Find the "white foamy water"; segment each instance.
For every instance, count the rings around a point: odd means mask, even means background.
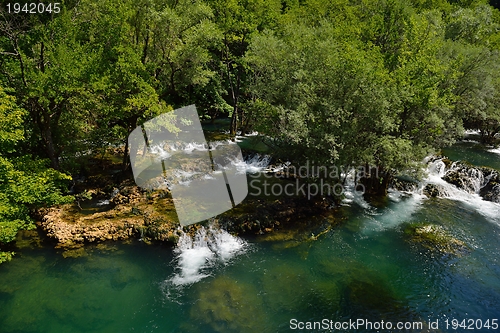
[[[371,206],[363,197],[362,193],[355,190],[353,176],[348,176],[346,181],[345,198],[341,204],[348,206],[355,204],[363,209],[367,220],[363,232],[365,234],[395,227],[411,218],[411,215],[420,209],[423,202],[428,198],[423,194],[423,190],[427,184],[433,184],[439,189],[439,197],[462,202],[472,210],[476,211],[494,223],[500,224],[500,204],[484,200],[479,194],[479,191],[488,183],[490,176],[485,177],[479,169],[471,168],[467,170],[467,175],[461,178],[468,190],[461,189],[449,183],[442,179],[448,172],[453,171],[461,167],[459,164],[453,163],[448,170],[443,160],[437,160],[427,164],[427,176],[421,183],[419,187],[416,191],[409,193],[404,193],[394,190],[390,190],[387,197],[396,204],[383,209],[378,209]]]
[[[370,214],[369,218],[369,222],[367,222],[363,230],[363,234],[370,234],[371,232],[375,232],[393,228],[398,226],[401,224],[410,220],[412,215],[420,209],[422,204],[426,197],[425,195],[414,193],[407,195],[400,192],[394,191],[389,194],[389,198],[397,203],[386,208],[377,213]]]
[[[164,160],[170,157],[172,155],[167,151],[166,151],[162,145],[154,145],[149,148],[150,152],[151,153],[157,156],[155,157],[160,160]]]
[[[190,154],[194,151],[196,150],[199,151],[207,151],[209,147],[208,146],[207,144],[203,143],[189,143],[184,146],[180,149],[186,153]]]
[[[271,157],[270,155],[265,155],[255,154],[243,162],[233,162],[233,163],[239,171],[240,170],[246,170],[246,172],[251,173],[256,173],[261,171],[268,167],[269,163],[270,163]]]
[[[215,227],[213,224],[208,227],[201,227],[193,237],[183,232],[174,251],[176,255],[176,272],[174,276],[167,280],[168,284],[174,286],[181,286],[193,284],[210,275],[210,270],[220,264],[225,264],[234,257],[245,250],[247,243],[242,239],[232,235],[226,231]]]
[[[469,176],[464,179],[467,185],[471,190],[470,192],[456,187],[456,186],[445,181],[441,178],[448,172],[453,171],[456,165],[455,163],[446,171],[445,164],[440,160],[438,160],[430,163],[427,170],[428,174],[427,178],[424,180],[424,184],[433,184],[437,186],[439,190],[439,197],[445,198],[462,202],[488,219],[497,223],[500,223],[500,204],[484,200],[478,193],[481,188],[487,184],[489,178],[484,176],[478,169],[471,169]],[[422,193],[423,185],[418,192]]]
[[[494,149],[490,149],[487,151],[493,153],[497,154],[500,154],[500,148],[496,148]]]
[[[195,151],[207,151],[209,148],[213,150],[222,145],[236,144],[234,141],[228,140],[220,140],[218,141],[213,141],[208,143],[204,142],[200,143],[194,142],[184,143],[186,142],[175,142],[163,143],[152,145],[149,149],[150,153],[154,154],[160,159],[167,159],[172,156],[172,151],[177,153],[182,152],[189,154],[193,153]]]
[[[119,191],[116,187],[111,194],[110,199],[106,199],[100,200],[96,203],[96,206],[103,206],[108,205],[110,204],[110,200],[114,198],[119,192]]]
[[[360,189],[356,190],[356,187],[354,177],[354,169],[347,173],[346,182],[344,189],[344,198],[342,201],[342,205],[347,206],[351,206],[352,203],[354,203],[366,210],[371,211],[373,207],[370,206],[368,202],[364,199],[363,194],[364,194]],[[346,176],[343,172],[341,175],[342,179]]]
[[[479,130],[467,130],[463,133],[466,135],[479,135],[481,134]]]
[[[235,139],[236,142],[241,142],[245,140],[246,138],[256,136],[260,134],[256,131],[251,132],[244,135],[242,135],[241,131],[238,131],[236,136]],[[229,134],[229,132],[228,130],[226,134]]]

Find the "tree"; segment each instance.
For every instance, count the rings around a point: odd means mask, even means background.
[[[248,82],[251,76],[250,69],[246,64],[244,56],[254,35],[265,29],[274,27],[277,23],[281,9],[281,2],[274,0],[251,0],[247,1],[237,0],[209,0],[208,4],[214,9],[214,19],[222,35],[222,41],[214,52],[215,64],[214,70],[218,72],[221,81],[225,83],[226,99],[232,105],[230,129],[230,135],[235,136],[238,126],[244,123],[244,113],[240,106],[249,99]]]
[[[342,31],[330,23],[324,22],[318,27],[310,27],[299,24],[290,24],[281,39],[269,32],[253,39],[248,58],[258,76],[253,88],[261,106],[259,117],[260,128],[273,137],[273,144],[289,156],[293,156],[299,162],[311,160],[322,165],[335,165],[347,169],[351,166],[384,163],[386,167],[392,167],[381,148],[384,140],[391,140],[395,125],[395,113],[390,107],[394,92],[391,88],[391,81],[385,68],[383,58],[378,50],[366,48],[361,42],[356,40],[342,41],[342,37],[338,38]]]
[[[496,134],[500,132],[500,114],[499,93],[500,67],[499,46],[498,42],[500,35],[498,31],[500,21],[490,6],[480,5],[473,8],[459,8],[452,13],[446,27],[446,36],[448,40],[445,55],[458,71],[457,75],[453,76],[454,92],[456,96],[456,109],[462,118],[466,128],[480,130],[482,141],[486,143],[493,143]]]
[[[444,31],[439,11],[417,12],[397,1],[380,1],[371,5],[341,4],[335,1],[319,4],[313,1],[307,3],[318,7],[316,22],[310,12],[307,16],[299,10],[297,18],[290,17],[287,26],[278,32],[268,31],[253,39],[247,58],[257,75],[253,88],[258,100],[260,128],[273,137],[272,143],[289,156],[340,166],[365,166],[365,170],[375,169],[378,179],[369,176],[362,180],[372,194],[384,194],[391,178],[395,173],[410,168],[427,154],[452,142],[462,130],[461,119],[454,111],[455,94],[447,76],[455,77],[457,73],[448,60],[440,57],[445,43]],[[344,17],[351,17],[349,24],[341,25]],[[335,6],[336,11],[326,10]],[[352,13],[361,13],[353,18]]]
[[[4,37],[0,41],[0,60],[2,64],[3,84],[14,89],[18,102],[28,113],[32,122],[25,122],[27,133],[31,133],[29,142],[32,153],[42,151],[46,157],[50,160],[52,168],[59,169],[61,158],[65,151],[75,145],[67,145],[68,141],[74,143],[78,141],[81,126],[85,116],[77,112],[75,105],[79,103],[82,88],[81,75],[86,62],[86,54],[92,54],[79,43],[77,32],[78,23],[73,20],[73,14],[70,10],[65,8],[61,13],[53,17],[36,22],[18,22],[10,15],[2,13],[2,22],[0,28]]]
[[[17,157],[16,151],[18,144],[23,138],[23,118],[27,113],[16,105],[14,98],[6,93],[0,85],[0,222],[0,263],[11,258],[12,252],[2,252],[2,246],[14,240],[18,230],[34,228],[33,220],[29,217],[33,209],[72,201],[72,197],[62,195],[61,191],[66,187],[70,177],[48,167],[49,160],[34,160],[28,155]]]

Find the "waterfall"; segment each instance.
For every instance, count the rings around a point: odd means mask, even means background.
[[[107,199],[99,200],[96,204],[96,206],[104,206],[109,205],[111,200],[119,193],[119,191],[116,187],[111,194],[109,199]]]
[[[499,148],[491,149],[488,150],[489,152],[497,154],[500,154],[500,146]]]
[[[496,174],[495,170],[491,172],[485,169],[464,164],[460,162],[456,162],[447,165],[444,159],[435,159],[430,157],[423,161],[427,163],[427,175],[415,190],[408,193],[390,189],[388,195],[390,200],[397,203],[381,210],[371,206],[364,199],[362,195],[354,190],[354,181],[352,175],[347,175],[345,197],[341,205],[349,206],[353,203],[362,208],[367,219],[363,234],[367,234],[393,227],[407,220],[416,211],[420,209],[422,202],[428,198],[424,193],[430,194],[430,191],[435,191],[433,195],[438,197],[461,202],[472,210],[477,212],[496,224],[500,224],[500,204],[482,199],[480,194]],[[487,190],[497,196],[500,192],[500,185],[495,185]]]
[[[442,159],[438,159],[429,163],[427,169],[427,175],[417,192],[421,195],[424,191],[425,187],[429,184],[438,190],[438,197],[445,198],[462,202],[490,220],[500,223],[500,204],[493,202],[484,200],[479,194],[480,190],[487,185],[489,181],[494,174],[493,172],[485,177],[480,168],[464,166],[462,163],[454,162],[448,169]],[[448,181],[455,181],[459,186],[451,183]]]
[[[206,227],[203,226],[197,230],[194,237],[180,230],[181,235],[174,250],[175,256],[174,260],[176,267],[174,276],[167,280],[167,284],[173,286],[181,286],[193,284],[210,275],[210,270],[216,266],[222,264],[227,264],[232,258],[241,253],[247,248],[248,244],[242,239],[232,235],[226,231],[219,228],[213,223]]]
[[[271,156],[269,155],[264,155],[256,154],[249,157],[245,160],[245,161],[244,165],[242,165],[248,173],[254,173],[259,172],[267,168],[268,167],[271,160]],[[236,165],[237,167],[238,169],[238,165]]]
[[[346,206],[350,206],[352,202],[356,203],[356,204],[364,209],[369,211],[373,209],[368,202],[364,199],[363,195],[364,193],[356,190],[355,178],[355,174],[354,169],[347,172],[347,178],[345,173],[341,173],[341,178],[345,179],[344,199],[342,201],[342,205]]]

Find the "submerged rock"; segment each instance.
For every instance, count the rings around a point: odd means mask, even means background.
[[[413,242],[417,243],[432,251],[436,251],[447,254],[458,255],[468,252],[469,249],[464,242],[455,238],[446,231],[443,227],[433,224],[429,224],[413,223],[415,224],[410,224],[405,227],[404,232],[409,238]]]
[[[265,326],[265,314],[262,302],[257,289],[250,284],[241,281],[237,281],[225,276],[221,276],[216,278],[207,284],[200,285],[199,289],[198,300],[191,309],[190,315],[193,320],[208,326],[213,332],[260,332],[264,330]]]

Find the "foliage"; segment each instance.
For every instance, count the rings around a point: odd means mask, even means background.
[[[26,112],[16,106],[14,98],[6,94],[0,86],[0,119],[2,119],[2,126],[0,130],[0,176],[0,245],[8,243],[14,240],[18,230],[27,229],[35,227],[29,213],[34,209],[72,201],[72,197],[63,196],[61,192],[72,178],[49,167],[50,160],[34,159],[28,155],[17,157],[9,155],[16,151],[17,145],[23,138],[23,134],[20,130],[22,124],[21,120]],[[11,254],[7,252],[0,252],[0,260],[4,261],[10,258]]]
[[[500,129],[500,12],[481,0],[378,0],[374,1],[316,0],[104,0],[64,1],[61,13],[50,15],[10,15],[0,8],[0,83],[13,97],[1,94],[0,143],[3,173],[12,177],[19,171],[17,181],[36,192],[48,186],[53,194],[65,178],[59,174],[48,174],[46,160],[53,169],[76,173],[91,155],[111,145],[126,145],[123,166],[127,168],[127,135],[137,126],[158,115],[187,104],[197,104],[201,118],[231,117],[229,128],[231,135],[255,128],[267,136],[270,145],[285,157],[341,166],[366,165],[377,168],[385,178],[412,166],[428,153],[453,142],[465,129],[479,129],[485,142],[493,142]],[[37,193],[19,195],[24,199],[9,202],[24,205],[50,204],[59,200]],[[39,178],[32,184],[24,180],[23,172]],[[23,166],[30,155],[38,165]]]

